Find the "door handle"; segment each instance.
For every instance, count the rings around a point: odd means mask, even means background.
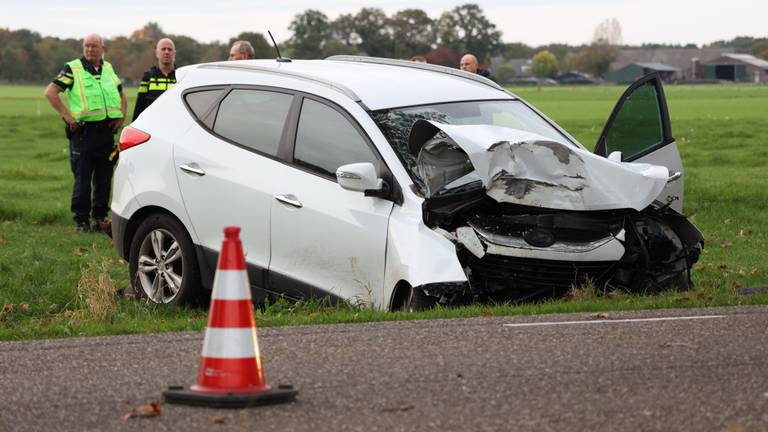
[[[274,198],[280,202],[296,208],[301,208],[303,207],[302,203],[292,194],[281,195],[275,195]]]
[[[679,172],[672,172],[669,176],[667,180],[667,184],[671,183],[681,178],[682,177],[682,173],[678,171]]]
[[[179,166],[180,169],[185,172],[197,175],[198,176],[203,176],[207,173],[196,163],[192,163],[188,164],[183,164]]]

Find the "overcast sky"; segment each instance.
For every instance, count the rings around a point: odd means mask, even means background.
[[[202,42],[225,41],[243,31],[266,32],[269,28],[280,42],[291,36],[287,27],[294,16],[310,8],[321,9],[331,20],[344,13],[355,13],[363,7],[378,7],[391,14],[403,9],[416,7],[424,10],[434,19],[442,12],[471,1],[433,0],[406,1],[398,0],[329,0],[325,2],[298,0],[255,1],[241,0],[132,0],[121,2],[73,0],[0,0],[0,26],[13,30],[27,28],[45,35],[80,38],[86,33],[94,32],[110,37],[129,34],[150,20],[157,22],[166,33],[188,35]],[[486,15],[502,32],[504,42],[522,42],[533,46],[556,42],[575,44],[587,43],[592,39],[594,28],[606,18],[617,18],[621,24],[624,43],[635,45],[643,43],[691,43],[702,44],[742,35],[768,37],[768,1],[764,0],[516,0],[480,0],[473,2],[480,5]]]

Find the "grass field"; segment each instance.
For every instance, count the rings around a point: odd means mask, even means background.
[[[121,299],[114,292],[127,284],[127,265],[118,258],[105,235],[76,235],[70,218],[69,205],[71,182],[63,124],[42,95],[43,87],[0,86],[0,304],[0,339],[12,339],[201,329],[207,320],[205,309],[172,309]],[[705,252],[694,271],[695,289],[687,293],[666,293],[656,296],[640,296],[617,293],[607,296],[584,295],[537,304],[441,308],[420,314],[392,314],[348,307],[327,308],[316,302],[292,304],[278,303],[258,312],[259,326],[488,315],[496,315],[768,303],[768,296],[738,296],[734,288],[768,284],[768,214],[763,210],[768,202],[768,115],[768,86],[740,85],[715,85],[711,86],[668,86],[666,90],[673,128],[686,168],[685,212],[707,237]],[[593,146],[623,86],[520,88],[512,90],[529,101],[566,128],[587,147]],[[129,92],[131,108],[135,90]]]

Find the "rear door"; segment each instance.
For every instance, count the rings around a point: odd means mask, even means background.
[[[675,210],[682,213],[684,184],[682,163],[677,145],[672,135],[668,110],[660,76],[655,73],[644,76],[633,83],[620,98],[613,110],[595,148],[595,153],[607,157],[614,152],[621,152],[623,162],[635,162],[666,166],[670,173],[670,181],[657,199],[663,203],[667,203]]]
[[[174,146],[174,160],[177,170],[177,179],[187,213],[200,243],[204,248],[209,267],[214,268],[223,237],[223,228],[230,225],[240,226],[242,243],[252,285],[265,288],[270,256],[270,209],[274,193],[274,187],[279,181],[276,168],[284,165],[277,156],[294,98],[292,93],[259,88],[224,88],[219,93],[187,92],[184,97],[188,107],[199,120]],[[201,105],[215,96],[209,107]],[[264,292],[255,291],[254,296],[259,297]],[[198,100],[202,107],[197,109]]]

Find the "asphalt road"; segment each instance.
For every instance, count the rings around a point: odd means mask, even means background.
[[[582,314],[403,322],[262,329],[258,337],[268,384],[289,383],[299,388],[299,398],[292,404],[232,410],[187,407],[161,403],[158,417],[123,419],[136,407],[159,399],[167,385],[195,383],[203,333],[179,333],[0,343],[0,431],[119,430],[389,431],[394,430],[485,431],[768,431],[768,306],[748,307],[610,313],[605,317]]]

